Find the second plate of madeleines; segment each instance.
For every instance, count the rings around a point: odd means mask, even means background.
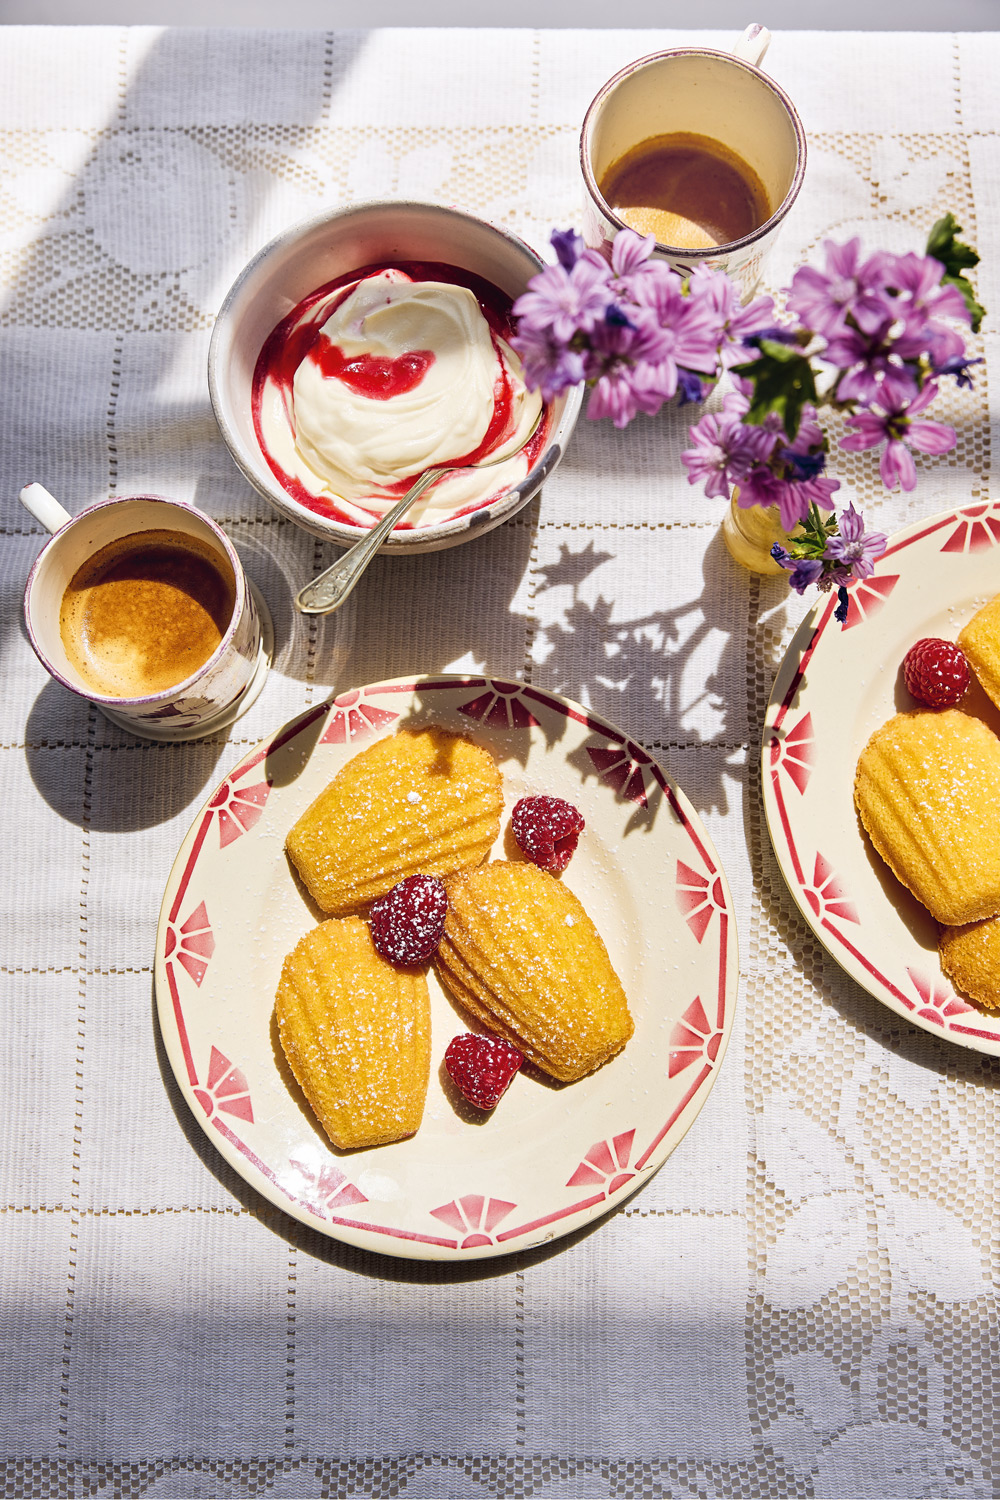
[[[262,1196],[321,1233],[381,1253],[428,1259],[480,1258],[542,1245],[606,1213],[644,1185],[688,1130],[716,1080],[732,1025],[738,975],[737,934],[726,879],[707,833],[687,799],[642,747],[592,711],[526,684],[475,676],[395,681],[349,691],[295,719],[238,764],[199,813],[176,859],[161,909],[156,961],[158,1016],[169,1060],[182,1092],[215,1147]],[[412,955],[439,918],[430,951]]]
[[[834,619],[835,595],[820,600],[793,639],[773,688],[762,744],[764,803],[772,844],[790,891],[816,937],[850,975],[892,1010],[917,1026],[984,1053],[1000,1053],[1000,506],[978,503],[924,520],[894,535],[871,577],[852,586],[845,625]],[[969,669],[969,688],[954,701],[922,701],[917,672],[903,673],[908,652],[927,639],[963,648]]]

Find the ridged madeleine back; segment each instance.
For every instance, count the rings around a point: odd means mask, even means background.
[[[275,1003],[280,1040],[290,1067],[333,1145],[343,1149],[382,1145],[414,1134],[421,1122],[430,1077],[430,1004],[426,978],[422,970],[397,969],[380,958],[374,948],[367,925],[357,917],[326,921],[304,936],[284,962]]]
[[[503,803],[501,774],[488,752],[462,737],[435,728],[403,732],[376,742],[350,760],[295,824],[286,841],[287,852],[319,908],[334,915],[359,912],[405,877],[418,873],[443,877],[481,864],[498,836]]]
[[[942,969],[959,991],[989,1010],[1000,1010],[1000,917],[954,927],[943,927],[939,935],[939,955]]]
[[[941,923],[956,926],[1000,913],[1000,741],[983,722],[956,709],[938,711],[915,711],[897,714],[874,733],[858,759],[854,796],[863,824],[877,850],[896,875]]]
[[[965,655],[978,680],[994,703],[1000,704],[1000,596],[997,595],[977,612],[959,634],[957,644]]]
[[[622,1049],[634,1031],[625,993],[599,933],[577,897],[558,880],[533,865],[497,861],[448,881],[449,909],[436,963],[443,982],[474,1018],[515,1045],[536,1065],[560,1081],[574,1081],[593,1071]]]

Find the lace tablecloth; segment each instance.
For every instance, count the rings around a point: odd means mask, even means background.
[[[0,65],[0,364],[4,690],[0,702],[6,857],[0,871],[6,1011],[0,1044],[0,1423],[5,1495],[540,1497],[988,1497],[1000,1492],[997,1356],[996,1063],[901,1022],[843,975],[795,912],[762,822],[758,748],[770,683],[804,605],[783,586],[736,570],[718,535],[724,505],[684,482],[685,414],[671,411],[621,432],[584,421],[543,496],[505,527],[467,546],[411,562],[379,560],[345,611],[320,625],[292,615],[289,591],[332,555],[256,498],[228,457],[211,416],[204,369],[214,314],[239,268],[273,233],[325,206],[393,194],[459,204],[545,244],[551,227],[580,222],[577,130],[599,83],[632,57],[685,40],[728,47],[733,37],[693,32],[392,31],[348,34],[5,28]],[[249,1191],[204,1140],[167,1071],[150,1004],[157,909],[176,848],[209,789],[257,739],[326,694],[401,673],[489,670],[558,690],[603,712],[665,763],[706,821],[733,886],[743,967],[736,1030],[716,1088],[687,1138],[648,1186],[591,1231],[533,1255],[454,1267],[365,1255],[300,1226]],[[139,743],[49,681],[31,654],[20,618],[21,589],[42,537],[15,499],[36,478],[73,510],[108,493],[159,492],[194,501],[223,522],[272,606],[278,663],[258,704],[224,739],[178,747]],[[977,285],[988,308],[999,303],[998,36],[797,34],[776,37],[766,67],[799,104],[811,146],[808,175],[769,274],[775,289],[831,234],[900,250],[920,247],[931,221],[950,208],[985,256]],[[838,459],[837,470],[884,530],[992,491],[991,379],[981,375],[972,394],[948,397],[961,441],[943,461],[923,462],[914,494],[879,495],[864,455]],[[990,375],[997,354],[990,320],[982,341]]]

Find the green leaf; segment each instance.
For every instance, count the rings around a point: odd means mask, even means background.
[[[956,238],[963,231],[953,215],[949,212],[936,222],[930,232],[927,243],[926,253],[941,262],[949,274],[954,274],[962,267],[974,267],[981,259],[976,251]]]
[[[932,227],[927,243],[926,253],[944,266],[942,283],[955,286],[962,296],[970,315],[972,332],[978,332],[987,311],[977,300],[971,283],[963,273],[963,269],[975,267],[981,259],[974,249],[956,238],[962,231],[954,216],[949,212]]]
[[[733,373],[744,377],[753,383],[754,390],[749,409],[743,420],[750,425],[761,425],[772,411],[780,416],[789,441],[794,441],[799,429],[803,406],[817,401],[814,372],[809,361],[798,349],[764,338],[759,345],[761,352],[759,358],[735,367]]]

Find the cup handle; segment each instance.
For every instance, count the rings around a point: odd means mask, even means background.
[[[47,530],[53,534],[62,528],[71,519],[70,515],[48,490],[39,483],[33,482],[23,487],[19,494],[20,501],[34,518]]]
[[[760,23],[751,23],[745,30],[733,49],[733,55],[757,67],[761,65],[771,42],[771,32]]]

